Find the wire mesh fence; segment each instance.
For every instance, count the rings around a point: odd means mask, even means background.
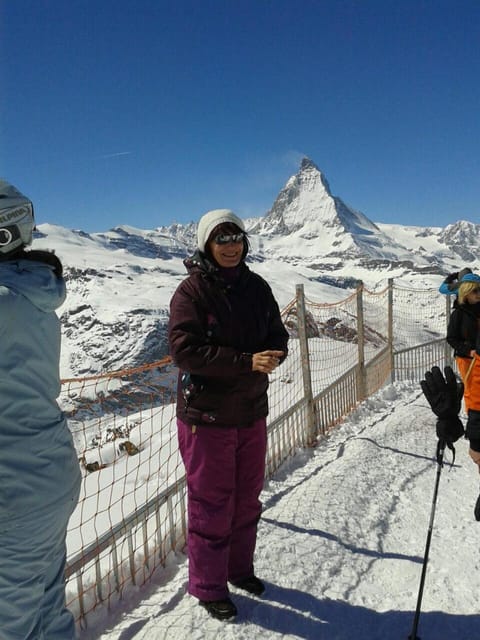
[[[70,522],[67,540],[67,602],[81,629],[87,625],[89,614],[100,604],[107,606],[121,597],[130,584],[140,585],[148,581],[155,569],[166,564],[170,552],[184,548],[186,538],[185,477],[177,446],[175,414],[175,390],[176,368],[168,358],[133,369],[84,378],[63,380],[60,402],[69,420],[83,474],[80,500]],[[359,287],[355,293],[334,304],[326,304],[306,299],[302,287],[297,287],[297,296],[281,313],[290,335],[288,359],[270,376],[267,466],[267,476],[271,476],[285,460],[299,449],[310,445],[340,421],[360,402],[391,380],[417,380],[434,364],[442,364],[450,358],[444,339],[449,311],[448,301],[436,291],[400,288],[390,281],[388,287],[376,292]]]
[[[121,596],[126,584],[143,584],[159,564],[164,564],[169,551],[185,537],[184,476],[176,442],[173,382],[176,372],[169,358],[134,369],[81,379],[63,380],[61,404],[68,418],[83,474],[79,503],[70,521],[68,534],[67,603],[80,621],[100,602],[108,604],[111,598]]]

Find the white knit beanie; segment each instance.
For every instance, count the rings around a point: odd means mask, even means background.
[[[223,223],[233,223],[243,232],[245,229],[243,221],[229,209],[217,209],[208,212],[202,216],[198,224],[197,233],[197,242],[198,248],[201,252],[205,252],[205,246],[213,229]]]

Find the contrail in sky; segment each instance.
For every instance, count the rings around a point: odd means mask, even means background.
[[[119,152],[108,154],[102,155],[101,158],[104,159],[112,158],[121,156],[128,155],[132,153],[131,151],[125,151],[123,152]]]

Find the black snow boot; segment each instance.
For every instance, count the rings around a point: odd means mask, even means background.
[[[211,616],[219,620],[226,620],[235,617],[237,614],[237,609],[233,602],[228,597],[222,600],[208,601],[204,601],[200,600],[199,603],[202,607],[204,607]]]
[[[236,587],[258,596],[262,594],[265,590],[265,586],[261,580],[257,577],[253,575],[236,582],[231,583]]]

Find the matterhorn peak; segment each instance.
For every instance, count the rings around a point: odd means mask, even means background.
[[[309,158],[305,156],[304,156],[301,161],[300,170],[302,171],[306,169],[311,168],[318,169],[318,168],[313,161]]]
[[[305,156],[301,160],[299,173],[302,173],[308,171],[314,171],[320,173],[321,173],[320,170],[316,164],[309,158]]]
[[[304,157],[301,162],[300,170],[297,176],[300,183],[317,183],[317,187],[321,190],[325,191],[326,194],[331,197],[331,192],[329,184],[326,178],[314,162],[307,157]]]
[[[261,236],[268,237],[278,249],[279,254],[287,255],[295,261],[308,253],[317,258],[321,255],[333,259],[343,259],[347,256],[370,260],[395,259],[408,257],[408,251],[391,239],[386,237],[377,226],[362,213],[351,208],[338,197],[332,195],[328,181],[312,160],[304,156],[297,174],[291,176],[279,194],[269,212],[251,231]]]
[[[305,156],[301,162],[299,171],[295,175],[291,176],[277,197],[272,207],[263,220],[258,225],[256,230],[263,234],[283,235],[298,231],[305,227],[309,236],[315,231],[319,233],[326,227],[336,227],[342,222],[339,216],[340,213],[344,214],[349,211],[342,201],[332,196],[328,181],[314,162]],[[373,229],[377,227],[369,222]],[[351,215],[357,215],[353,210]]]

